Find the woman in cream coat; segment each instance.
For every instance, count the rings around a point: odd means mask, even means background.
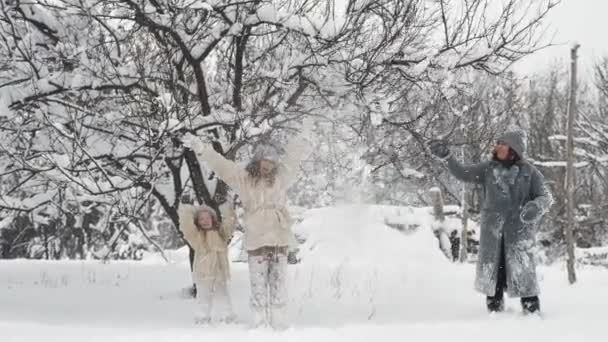
[[[310,123],[305,123],[302,134],[289,142],[285,149],[284,155],[280,158],[276,149],[271,146],[262,145],[257,147],[253,158],[245,169],[217,153],[211,146],[195,140],[192,147],[200,159],[206,163],[219,177],[240,195],[245,210],[244,217],[245,229],[244,242],[248,255],[251,291],[251,306],[253,313],[253,327],[268,325],[276,329],[287,329],[286,305],[287,301],[286,276],[288,248],[296,244],[294,235],[291,229],[292,221],[287,209],[287,191],[296,179],[300,162],[307,150],[307,145],[302,137],[309,132]]]

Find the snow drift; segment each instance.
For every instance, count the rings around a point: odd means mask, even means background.
[[[289,266],[292,329],[279,333],[264,330],[248,331],[245,324],[210,327],[196,326],[192,320],[196,302],[180,298],[176,293],[191,282],[185,249],[166,253],[171,263],[165,263],[162,258],[149,256],[142,262],[119,262],[75,261],[53,262],[18,260],[0,262],[0,336],[2,341],[80,341],[85,338],[89,341],[199,341],[206,338],[227,341],[282,341],[286,340],[353,341],[386,340],[463,341],[538,341],[605,341],[603,309],[608,303],[608,297],[602,289],[608,284],[608,272],[602,268],[586,268],[579,270],[580,284],[569,287],[562,267],[542,268],[543,278],[541,282],[544,319],[525,318],[520,315],[518,301],[508,300],[506,314],[489,317],[485,311],[484,298],[472,290],[474,268],[470,265],[452,264],[442,255],[432,231],[430,213],[427,209],[414,209],[374,206],[342,206],[310,210],[302,214],[303,220],[293,228],[306,240],[300,249],[301,264]],[[246,264],[234,263],[230,288],[238,317],[244,321],[249,317],[248,300],[249,288]],[[419,227],[408,234],[392,229],[383,222],[388,218]]]

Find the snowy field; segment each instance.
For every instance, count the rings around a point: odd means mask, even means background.
[[[602,267],[579,269],[579,284],[568,287],[564,267],[541,268],[542,303],[544,314],[542,318],[521,316],[518,300],[507,300],[507,313],[489,316],[485,310],[483,297],[472,290],[474,266],[449,263],[437,247],[437,241],[428,227],[407,235],[388,228],[378,220],[378,209],[369,207],[345,207],[311,211],[297,229],[307,240],[301,253],[302,264],[290,266],[291,327],[288,331],[248,330],[246,323],[213,327],[195,325],[193,321],[194,300],[180,299],[176,293],[191,282],[184,250],[170,253],[170,264],[152,256],[141,262],[116,262],[105,264],[93,261],[42,262],[21,260],[0,262],[0,341],[259,341],[368,341],[372,340],[417,341],[608,341],[604,313],[608,305],[608,271]],[[248,282],[246,264],[234,262],[231,289],[237,315],[245,322],[248,317]],[[410,217],[424,221],[426,212],[409,212]]]

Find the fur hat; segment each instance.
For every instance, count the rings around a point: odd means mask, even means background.
[[[216,227],[219,225],[219,221],[217,213],[212,207],[203,204],[194,208],[193,216],[193,220],[196,227],[199,218],[202,213],[208,213],[211,215],[213,222]]]

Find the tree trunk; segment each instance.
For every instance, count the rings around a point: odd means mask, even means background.
[[[48,233],[48,229],[46,224],[42,224],[41,229],[43,234],[44,244],[44,252],[45,258],[46,260],[50,260],[49,245]]]
[[[442,224],[445,220],[445,216],[443,208],[444,204],[441,190],[438,188],[434,188],[430,191],[432,199],[434,216],[436,220],[440,223],[438,227],[433,231],[438,238],[440,247],[443,252],[450,260],[454,260],[451,251],[452,250],[450,241],[447,233],[443,224]]]
[[[568,279],[571,284],[576,283],[574,246],[575,248],[573,233],[575,224],[574,215],[574,211],[575,205],[574,200],[575,182],[574,155],[574,126],[576,110],[577,73],[577,64],[576,66],[578,43],[571,50],[571,68],[570,91],[570,96],[568,108],[567,154],[566,188],[567,198],[567,221],[566,232],[567,254],[568,258],[567,261]]]
[[[443,222],[445,219],[443,208],[443,200],[441,190],[438,188],[434,188],[430,191],[432,199],[434,216],[435,216],[436,220]]]

